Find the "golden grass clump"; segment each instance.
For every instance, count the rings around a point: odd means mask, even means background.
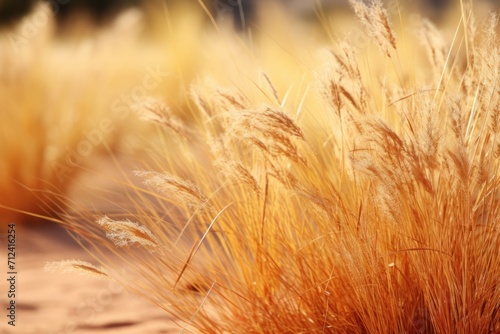
[[[321,65],[301,61],[309,57],[296,49],[297,63],[272,59],[277,65],[261,68],[258,55],[267,54],[271,36],[254,33],[252,51],[243,40],[230,35],[207,35],[208,44],[224,45],[214,75],[229,88],[220,88],[201,77],[183,91],[186,101],[182,128],[188,128],[189,136],[169,119],[168,106],[145,104],[150,120],[159,124],[164,137],[144,143],[151,167],[135,173],[158,192],[152,192],[130,182],[128,192],[131,202],[123,214],[139,224],[102,218],[99,222],[113,243],[89,219],[69,221],[69,227],[85,240],[86,248],[107,268],[113,268],[114,258],[103,256],[102,247],[128,263],[125,285],[173,315],[185,332],[219,333],[497,333],[500,329],[500,137],[500,57],[497,15],[492,15],[477,32],[470,28],[472,12],[463,8],[450,41],[426,20],[417,25],[417,36],[426,36],[423,48],[402,23],[397,34],[379,0],[368,6],[352,0],[354,10],[373,37],[378,53],[372,50],[374,45],[332,41]],[[294,75],[287,88],[275,69],[291,66],[282,76]],[[226,68],[226,54],[245,55]],[[147,246],[131,249],[115,248],[133,242]],[[208,59],[204,74],[210,75],[213,59]]]

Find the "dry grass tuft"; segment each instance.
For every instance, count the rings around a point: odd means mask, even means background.
[[[317,59],[307,58],[308,50],[286,49],[297,59],[286,63],[277,51],[291,44],[275,42],[275,36],[255,33],[251,49],[245,42],[221,31],[199,44],[200,49],[218,47],[215,61],[206,51],[205,75],[215,62],[214,81],[194,80],[183,87],[181,100],[185,100],[182,126],[172,120],[168,107],[155,103],[142,105],[163,134],[162,139],[143,143],[152,165],[136,172],[155,192],[130,184],[126,192],[130,202],[124,211],[131,221],[105,218],[99,221],[112,243],[92,225],[79,220],[69,221],[70,228],[81,236],[89,250],[110,269],[115,265],[104,254],[103,249],[125,260],[132,279],[123,278],[124,285],[152,301],[181,322],[183,330],[210,333],[492,333],[500,332],[500,143],[500,113],[498,20],[494,14],[477,30],[468,10],[457,16],[451,41],[427,21],[419,22],[416,38],[404,31],[397,36],[379,0],[366,5],[360,1],[350,1],[355,11],[383,53],[366,55],[369,45],[333,41],[323,65],[314,66]],[[191,140],[172,146],[171,134],[182,135],[189,131]],[[134,242],[145,246],[129,250],[116,247]]]

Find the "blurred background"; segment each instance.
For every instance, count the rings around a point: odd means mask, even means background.
[[[265,1],[257,0],[165,0],[163,1],[170,6],[189,3],[197,4],[202,1],[215,17],[232,16],[236,27],[240,29],[249,21],[255,18],[257,6],[278,3],[293,12],[306,16],[314,12],[314,9],[319,3],[325,11],[342,9],[348,6],[348,0],[271,0]],[[123,9],[134,7],[151,8],[163,0],[108,0],[104,1],[96,0],[46,0],[55,13],[59,23],[66,23],[76,16],[87,16],[97,23],[102,23],[111,18]],[[0,0],[0,22],[2,26],[9,25],[30,12],[37,0]],[[448,8],[459,1],[449,0],[400,0],[398,4],[407,9],[422,11],[437,19]],[[475,2],[487,2],[498,5],[498,0],[484,0]],[[241,13],[245,13],[242,21]],[[392,1],[386,0],[386,3]]]

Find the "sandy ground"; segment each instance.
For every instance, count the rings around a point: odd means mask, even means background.
[[[115,333],[119,334],[132,333],[179,333],[179,327],[162,311],[141,298],[126,291],[121,287],[109,282],[75,274],[57,274],[45,272],[43,268],[46,262],[64,259],[85,259],[90,260],[88,255],[78,248],[67,233],[58,226],[42,226],[28,229],[17,229],[18,249],[16,263],[17,268],[16,327],[7,325],[6,296],[7,285],[2,283],[2,323],[0,323],[0,333],[48,333],[52,334],[75,333]]]
[[[47,262],[71,259],[80,259],[95,263],[80,247],[63,228],[55,224],[42,223],[27,227],[16,224],[17,247],[16,254],[17,285],[16,290],[16,327],[8,325],[7,309],[9,284],[7,282],[7,248],[5,235],[0,235],[0,271],[1,275],[0,292],[0,334],[16,333],[21,334],[66,334],[107,333],[125,334],[150,333],[177,333],[182,329],[173,322],[165,312],[138,296],[111,282],[73,274],[53,273],[45,272],[43,268]],[[100,188],[110,188],[110,175],[115,172],[109,162],[103,161],[97,168],[102,171],[101,175],[85,175],[80,179],[79,184],[98,184]],[[80,202],[90,202],[87,193],[80,188],[71,190],[71,197],[79,196]]]

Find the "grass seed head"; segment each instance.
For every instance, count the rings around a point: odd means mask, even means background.
[[[79,260],[63,260],[61,261],[47,262],[43,269],[48,272],[55,273],[77,273],[83,275],[89,275],[93,277],[104,278],[108,277],[107,271],[103,268],[99,268],[95,266],[88,262]]]
[[[159,246],[159,243],[157,239],[148,228],[127,220],[117,221],[104,216],[96,222],[106,232],[106,236],[118,247],[127,247],[136,244],[144,247],[148,249],[153,250]]]

